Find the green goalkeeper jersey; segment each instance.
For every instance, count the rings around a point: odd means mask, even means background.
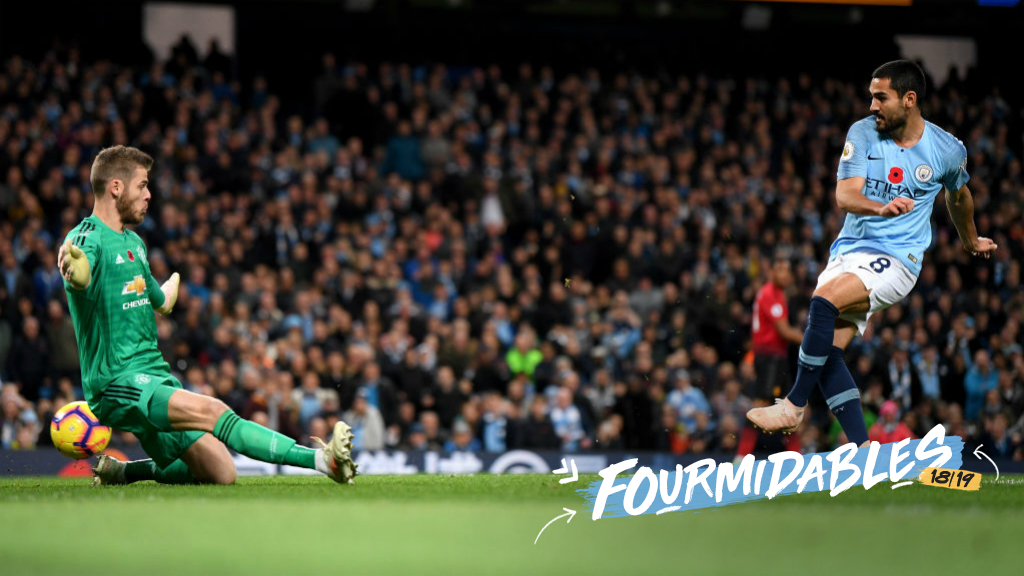
[[[83,250],[90,264],[91,282],[85,290],[75,290],[65,279],[65,288],[78,343],[85,400],[93,407],[109,382],[127,373],[169,374],[170,368],[159,350],[154,309],[164,305],[165,296],[150,270],[143,240],[134,232],[129,230],[119,233],[107,226],[95,215],[90,215],[71,231],[66,238]]]

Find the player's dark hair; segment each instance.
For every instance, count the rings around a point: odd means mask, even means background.
[[[901,99],[909,90],[915,92],[917,96],[917,101],[920,102],[925,98],[926,80],[923,70],[914,62],[907,60],[896,60],[881,65],[874,71],[872,77],[878,79],[889,79],[891,87]]]
[[[144,152],[136,148],[121,145],[117,145],[103,150],[98,154],[91,168],[90,179],[94,194],[98,196],[105,194],[107,184],[114,179],[120,179],[127,186],[138,165],[149,171],[154,163],[154,159]]]

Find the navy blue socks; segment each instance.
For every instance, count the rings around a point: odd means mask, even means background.
[[[796,380],[787,398],[797,407],[805,407],[809,396],[817,384],[830,353],[834,339],[835,321],[839,314],[837,308],[822,297],[816,296],[811,299],[808,316],[808,325],[800,347]]]
[[[820,387],[830,409],[839,421],[849,441],[859,446],[868,440],[868,434],[862,411],[860,393],[844,360],[843,350],[837,347],[832,347],[826,363],[821,373]]]

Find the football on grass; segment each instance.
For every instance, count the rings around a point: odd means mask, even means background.
[[[77,401],[66,405],[56,412],[51,422],[50,431],[53,443],[61,453],[73,459],[84,459],[99,453],[107,447],[111,437],[111,428],[101,425],[85,401]]]

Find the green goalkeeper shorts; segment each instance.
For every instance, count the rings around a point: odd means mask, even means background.
[[[116,429],[130,432],[138,438],[143,449],[160,468],[166,467],[181,457],[190,446],[206,433],[199,431],[184,431],[174,430],[169,420],[168,403],[173,392],[182,389],[181,383],[168,373],[135,373],[119,377],[107,385],[98,401],[98,406],[91,407],[101,423]]]

